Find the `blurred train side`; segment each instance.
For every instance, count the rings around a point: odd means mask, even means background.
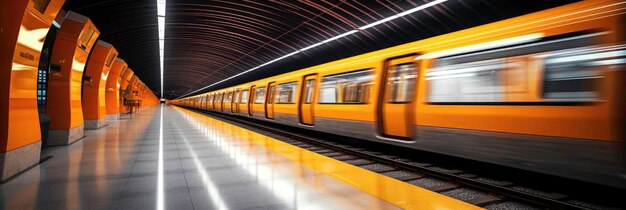
[[[608,185],[626,188],[626,149],[624,144],[626,107],[626,42],[625,23],[626,1],[597,0],[580,2],[423,40],[393,47],[332,62],[171,102],[178,105],[239,115],[289,125],[482,161]]]

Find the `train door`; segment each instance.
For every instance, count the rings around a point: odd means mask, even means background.
[[[305,76],[303,80],[303,84],[302,93],[300,97],[300,104],[299,108],[300,118],[300,123],[306,125],[314,125],[314,111],[313,107],[315,100],[315,89],[317,82],[317,74],[312,74],[314,75],[309,75]]]
[[[207,101],[208,101],[207,99],[208,95],[201,95],[202,100],[201,109],[203,110],[207,110]]]
[[[239,109],[240,93],[240,89],[237,89],[234,91],[233,104],[231,111],[233,113],[238,113]]]
[[[228,91],[226,95],[225,104],[224,112],[232,112],[233,100],[232,102],[234,92],[232,91]]]
[[[274,119],[274,98],[276,86],[276,82],[270,82],[268,85],[268,90],[266,98],[265,108],[266,118],[269,119]]]
[[[212,94],[208,94],[207,108],[208,110],[212,110],[213,108],[213,96]]]
[[[222,112],[224,111],[224,100],[226,92],[223,92],[219,94],[219,111]]]
[[[250,88],[250,92],[249,94],[250,96],[248,102],[248,114],[249,116],[253,116],[253,108],[254,100],[256,97],[256,93],[255,95],[256,89],[255,85]]]
[[[213,111],[217,111],[218,109],[217,103],[218,97],[218,93],[214,93],[213,96],[212,105],[212,109]]]
[[[218,99],[218,93],[214,93],[213,95],[212,106],[213,111],[217,111],[218,109],[217,103]]]
[[[248,113],[248,109],[249,93],[249,89],[243,89],[241,92],[240,97],[240,101],[238,110],[239,114],[243,115],[247,115]]]
[[[214,111],[219,111],[219,95],[220,95],[219,93],[215,93],[214,95],[213,106]]]
[[[414,61],[416,54],[402,56],[388,59],[384,63],[384,68],[382,74],[380,97],[378,108],[379,119],[379,131],[383,136],[388,137],[402,139],[410,139],[413,134],[415,118],[414,102],[417,94],[418,68],[418,63]]]
[[[213,110],[213,112],[215,107],[214,103],[215,99],[215,94],[211,94],[210,99],[210,110]]]

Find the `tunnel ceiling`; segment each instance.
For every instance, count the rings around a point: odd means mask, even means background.
[[[214,0],[167,0],[164,73],[164,94],[166,98],[174,98],[212,84],[310,45],[429,2],[430,0],[324,1],[249,1]],[[568,0],[520,1],[516,0],[450,0],[441,4],[394,20],[297,54],[201,91],[204,92],[254,80],[388,47],[545,9],[573,2]],[[160,83],[156,0],[136,0],[100,1],[68,0],[64,8],[90,17],[102,32],[101,39],[113,43],[120,52],[120,56],[127,61],[140,78],[155,92],[160,89]]]
[[[113,44],[120,54],[119,57],[125,60],[138,77],[157,94],[160,88],[159,55],[158,36],[156,0],[67,0],[63,7],[66,11],[73,11],[86,16],[90,18],[101,32],[99,39]]]

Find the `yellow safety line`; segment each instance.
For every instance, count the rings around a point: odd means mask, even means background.
[[[246,139],[252,143],[264,147],[268,150],[285,157],[301,165],[303,165],[317,172],[334,178],[369,194],[403,209],[483,209],[474,205],[419,187],[340,161],[298,147],[252,131],[233,125],[235,129],[230,130],[234,133],[239,133],[243,131],[252,133],[252,135],[240,135],[239,137]],[[208,118],[213,120],[217,119],[174,106],[175,108],[184,112],[196,118]]]

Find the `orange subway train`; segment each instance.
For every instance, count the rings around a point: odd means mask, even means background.
[[[626,149],[625,145],[626,99],[626,2],[609,0],[584,1],[380,50],[295,71],[190,97],[169,101],[170,104],[243,116],[298,127],[449,155],[622,188],[626,188]]]

